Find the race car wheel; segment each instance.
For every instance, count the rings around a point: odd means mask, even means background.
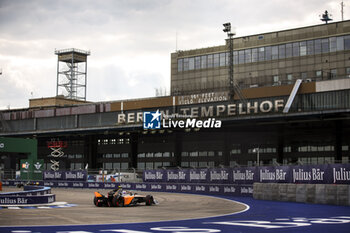
[[[145,202],[147,206],[149,206],[153,204],[153,197],[151,195],[147,195],[145,198]]]
[[[93,201],[95,206],[100,207],[102,206],[102,203],[97,201],[99,200],[95,197],[94,197]]]
[[[114,197],[112,201],[112,205],[116,207],[122,207],[124,206],[124,202],[123,198],[119,197]]]

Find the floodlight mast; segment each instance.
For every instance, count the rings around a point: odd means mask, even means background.
[[[56,95],[62,95],[66,98],[71,99],[86,101],[87,72],[87,58],[90,54],[90,51],[86,51],[78,49],[72,48],[70,49],[55,50],[55,54],[58,56],[57,65],[57,78]]]
[[[223,24],[224,28],[223,30],[226,34],[227,32],[228,39],[227,39],[229,43],[228,42],[229,48],[229,96],[231,100],[234,98],[234,86],[233,67],[233,36],[236,34],[233,32],[231,32],[231,23],[228,22]]]

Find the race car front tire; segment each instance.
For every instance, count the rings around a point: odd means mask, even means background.
[[[112,201],[112,205],[115,207],[122,207],[124,206],[124,202],[123,198],[118,197],[114,197]]]

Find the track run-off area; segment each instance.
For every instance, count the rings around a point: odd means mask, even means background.
[[[262,233],[266,232],[287,233],[303,232],[322,233],[327,233],[331,232],[344,233],[350,232],[350,206],[340,206],[256,200],[249,198],[226,196],[212,196],[170,193],[151,193],[159,201],[159,205],[153,206],[141,206],[120,208],[96,207],[91,204],[94,190],[90,190],[54,189],[60,202],[65,195],[67,203],[76,205],[69,208],[37,209],[0,209],[0,233],[41,233],[52,232],[57,233],[70,232],[74,233],[105,232],[146,233],[170,232],[175,233],[204,233],[221,232]],[[100,192],[107,192],[107,189]]]

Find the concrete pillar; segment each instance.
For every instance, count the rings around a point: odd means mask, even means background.
[[[97,167],[97,137],[94,135],[86,135],[84,139],[84,155],[87,159],[88,165],[89,163],[89,168],[95,169],[99,169],[99,167]],[[96,166],[93,166],[94,165]]]
[[[284,130],[282,129],[280,129],[278,133],[279,133],[278,137],[277,154],[277,161],[279,164],[283,164],[284,154]]]
[[[229,132],[225,132],[223,136],[225,137],[223,139],[224,141],[223,159],[223,165],[227,167],[229,167],[230,163],[230,156],[231,142]]]
[[[135,168],[137,168],[137,163],[138,147],[138,133],[132,133],[130,134],[131,150],[131,155],[130,167]]]
[[[174,141],[175,145],[174,156],[175,154],[175,166],[181,167],[182,157],[181,158],[182,147],[182,143],[183,133],[181,132],[174,132],[175,137]]]
[[[340,163],[342,160],[342,146],[343,136],[342,138],[343,130],[343,126],[342,121],[336,121],[335,132],[335,159],[336,163]]]

